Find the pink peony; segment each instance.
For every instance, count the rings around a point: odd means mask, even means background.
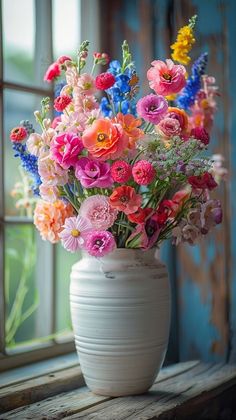
[[[131,177],[132,173],[131,165],[127,163],[128,162],[122,160],[118,160],[113,163],[111,169],[111,173],[112,177],[115,182],[124,183],[128,181]]]
[[[155,176],[156,172],[154,168],[151,163],[145,160],[141,160],[137,162],[136,162],[132,169],[132,174],[134,179],[137,184],[142,185],[146,185],[150,184],[153,180]]]
[[[161,95],[166,96],[178,93],[185,86],[186,82],[185,76],[186,72],[184,66],[180,65],[175,65],[171,59],[167,59],[166,63],[160,60],[156,60],[151,63],[153,67],[150,68],[147,72],[147,77],[149,81],[150,86],[157,94]]]
[[[52,158],[58,163],[65,169],[69,169],[70,166],[74,166],[78,161],[78,157],[83,148],[83,144],[81,138],[75,134],[70,132],[68,133],[63,133],[58,135],[54,137],[50,147]]]
[[[92,188],[96,187],[103,188],[109,188],[112,186],[113,182],[110,171],[110,164],[108,163],[96,161],[90,159],[86,157],[81,157],[76,164],[75,171],[75,175],[80,181],[83,187],[88,188]]]
[[[114,238],[112,234],[108,231],[94,231],[88,233],[86,239],[85,248],[88,253],[93,256],[97,257],[101,257],[111,252],[115,249],[116,245],[115,239]]]
[[[168,109],[168,103],[164,97],[159,95],[150,94],[140,99],[137,103],[137,112],[145,121],[149,121],[153,124],[158,124],[159,122],[163,117],[166,113]]]
[[[167,117],[160,121],[160,122],[157,126],[157,131],[169,138],[170,137],[178,135],[181,133],[181,127],[179,121],[176,119]]]
[[[90,222],[94,229],[101,230],[105,230],[113,225],[117,217],[118,211],[111,206],[108,197],[101,195],[95,195],[89,197],[82,202],[79,212],[80,216],[86,219]]]
[[[71,252],[75,252],[82,248],[84,248],[85,244],[86,236],[91,230],[91,225],[88,220],[84,219],[78,215],[77,217],[71,217],[66,219],[64,225],[63,224],[64,229],[60,232],[59,236],[61,239],[62,244],[65,249]]]
[[[44,76],[44,81],[51,82],[61,74],[60,67],[58,63],[56,62],[54,63],[52,63],[48,68]]]

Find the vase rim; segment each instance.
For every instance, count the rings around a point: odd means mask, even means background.
[[[159,249],[160,248],[154,247],[153,248],[146,250],[141,249],[123,248],[117,248],[113,251],[106,255],[102,257],[96,257],[92,256],[87,252],[84,250],[82,250],[82,254],[84,257],[99,260],[106,260],[115,257],[131,258],[135,258],[137,256],[141,257],[140,256],[159,259],[159,256],[157,256]]]

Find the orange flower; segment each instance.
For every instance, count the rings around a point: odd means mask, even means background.
[[[140,127],[142,123],[142,120],[134,117],[132,114],[127,114],[125,115],[121,113],[118,113],[116,117],[113,121],[119,123],[129,138],[129,143],[128,147],[132,149],[134,146],[136,141],[141,138],[144,134],[143,130],[137,127]]]
[[[188,127],[188,117],[186,113],[183,109],[181,109],[174,107],[169,107],[168,110],[167,117],[175,118],[179,121],[182,133],[186,131]]]
[[[142,200],[142,196],[138,194],[136,194],[135,189],[129,186],[120,186],[122,187],[117,187],[111,195],[109,199],[110,205],[114,208],[120,211],[122,211],[127,215],[133,213],[135,213],[139,208],[141,204]]]
[[[60,240],[59,233],[63,230],[63,226],[65,222],[65,219],[74,215],[73,207],[69,204],[65,204],[63,201],[59,200],[52,203],[47,201],[39,200],[36,206],[34,214],[34,223],[37,228],[38,229],[43,240],[48,240],[52,243],[56,243]]]
[[[128,137],[124,131],[120,124],[113,123],[109,119],[101,119],[95,120],[91,127],[87,128],[84,132],[82,139],[84,146],[89,152],[92,157],[99,160],[116,159],[120,157],[124,152],[128,145]]]

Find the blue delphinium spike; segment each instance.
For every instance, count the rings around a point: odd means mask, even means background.
[[[200,55],[200,57],[192,64],[191,74],[187,80],[186,85],[183,90],[180,96],[177,98],[176,103],[177,106],[187,111],[194,102],[197,94],[201,87],[201,76],[205,73],[205,69],[207,64],[208,58],[208,53],[204,53]]]
[[[19,142],[12,142],[12,146],[15,153],[14,157],[19,157],[21,160],[21,164],[24,169],[28,172],[29,172],[32,178],[33,182],[32,190],[35,195],[39,195],[39,185],[41,184],[41,180],[38,171],[38,158],[35,156],[27,152],[26,145]]]

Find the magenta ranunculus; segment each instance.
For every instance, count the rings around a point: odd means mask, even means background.
[[[76,135],[77,134],[70,132],[59,134],[54,137],[50,146],[52,158],[54,160],[61,165],[62,168],[67,169],[71,166],[75,166],[78,160],[78,157],[83,148],[83,144],[81,138]]]
[[[87,236],[86,237],[85,248],[88,253],[93,256],[97,257],[101,257],[113,251],[116,247],[116,243],[114,238],[112,234],[108,231],[92,231],[94,232],[89,232]]]
[[[168,103],[166,99],[162,96],[160,95],[150,94],[140,99],[137,103],[137,113],[146,121],[148,121],[154,124],[158,124],[165,114],[167,113],[168,109]]]
[[[79,179],[83,187],[88,188],[92,188],[96,187],[103,188],[109,188],[113,185],[113,180],[111,175],[110,164],[108,163],[96,161],[90,159],[86,157],[82,157],[77,161],[75,169],[75,175],[77,179]]]

